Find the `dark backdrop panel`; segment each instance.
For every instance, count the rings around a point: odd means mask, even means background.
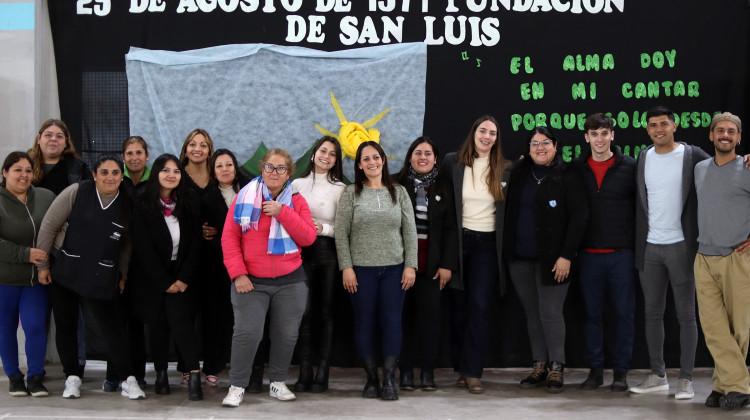
[[[404,18],[402,42],[417,42],[426,40],[425,17],[435,17],[434,37],[446,36],[444,17],[495,19],[500,41],[488,46],[471,46],[472,32],[467,22],[465,40],[456,44],[429,45],[424,132],[436,140],[444,153],[457,149],[476,116],[491,113],[500,120],[504,155],[514,158],[524,151],[528,124],[537,119],[555,127],[557,115],[561,121],[594,112],[609,112],[622,124],[616,128],[616,143],[630,155],[650,141],[639,122],[645,109],[663,103],[688,118],[678,128],[677,138],[710,151],[705,117],[720,111],[731,111],[747,121],[750,104],[748,23],[750,19],[747,0],[698,1],[570,0],[560,4],[610,4],[612,13],[533,12],[508,10],[503,4],[522,5],[532,1],[488,0],[484,10],[472,13],[467,5],[483,1],[430,1],[427,13],[421,10],[422,1],[412,0],[408,11],[401,11],[404,1],[396,1],[394,12],[368,11],[369,1],[353,1],[350,13],[315,12],[316,1],[305,0],[299,12],[285,12],[280,1],[261,1],[260,8],[271,2],[277,9],[274,13],[213,10],[177,13],[179,0],[151,1],[154,5],[164,4],[164,12],[129,13],[129,8],[146,0],[117,1],[101,0],[48,0],[54,41],[62,117],[70,126],[75,144],[88,160],[101,151],[118,151],[122,140],[129,134],[124,54],[132,47],[180,51],[236,43],[264,43],[301,46],[329,51],[372,45],[366,44],[345,45],[339,37],[339,22],[348,16],[357,17],[360,29],[367,16],[373,20],[377,34],[382,37],[381,18]],[[497,298],[488,366],[527,365],[530,354],[523,313],[512,290],[504,299]],[[573,281],[566,307],[569,364],[583,366],[580,295]],[[287,42],[287,15],[326,16],[324,43]],[[337,328],[335,361],[346,366],[355,363],[349,302],[342,293]],[[677,366],[679,358],[678,326],[671,302],[667,308],[665,357],[669,366]],[[643,299],[638,301],[634,367],[648,367],[643,330]],[[557,132],[565,154],[575,155],[575,147],[584,144],[580,128],[561,125]],[[627,97],[639,83],[655,82],[659,89],[643,98]],[[523,83],[543,83],[543,97],[523,99]],[[703,367],[712,363],[701,336],[696,364]],[[677,95],[673,87],[679,81],[686,87],[697,84],[697,95]],[[658,69],[653,63],[656,52],[674,54],[673,66],[667,61]],[[584,70],[565,70],[566,56],[575,61],[580,54]],[[583,83],[587,97],[574,99],[573,84]],[[586,56],[599,58],[599,69],[585,69]],[[447,3],[454,3],[459,11],[446,12]],[[441,360],[448,365],[447,340]],[[512,71],[515,57],[521,64],[517,71]],[[612,58],[605,69],[604,58],[609,53]],[[595,98],[591,98],[591,85],[595,83]],[[745,141],[739,152],[749,152]],[[491,11],[490,4],[498,4],[499,10]],[[644,53],[651,63],[643,66]],[[669,95],[662,83],[671,84]],[[611,322],[606,325],[611,339]],[[634,87],[623,89],[625,82]]]

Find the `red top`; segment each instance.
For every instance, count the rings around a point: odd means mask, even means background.
[[[273,278],[289,274],[298,268],[303,262],[298,248],[312,245],[316,238],[317,232],[312,220],[309,207],[302,195],[296,194],[291,197],[294,209],[283,205],[280,214],[276,217],[297,245],[299,252],[283,255],[271,255],[267,253],[270,231],[271,217],[261,213],[257,230],[248,229],[243,235],[240,227],[234,220],[235,199],[228,211],[221,240],[225,266],[231,279],[247,274],[261,278]]]
[[[613,154],[613,157],[605,161],[601,162],[594,160],[592,155],[587,159],[587,163],[590,167],[595,176],[597,183],[598,188],[601,188],[602,181],[606,172],[613,164],[615,160]],[[607,253],[614,252],[614,249],[594,249],[586,248],[585,251],[592,253]]]
[[[614,156],[611,158],[603,162],[595,161],[591,155],[587,160],[587,163],[590,167],[596,178],[598,188],[601,188],[602,181],[606,172],[614,163]]]

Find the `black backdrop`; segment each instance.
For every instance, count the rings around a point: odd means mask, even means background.
[[[444,37],[442,43],[429,42],[428,57],[424,134],[435,138],[444,153],[457,148],[476,116],[487,114],[498,116],[505,156],[517,156],[524,151],[526,131],[536,120],[557,129],[566,159],[576,154],[576,146],[584,145],[579,125],[566,123],[592,112],[610,112],[617,120],[616,143],[632,156],[650,141],[641,125],[643,111],[660,103],[673,108],[681,118],[677,139],[709,149],[707,121],[714,112],[730,111],[747,120],[750,97],[747,77],[750,60],[748,36],[749,8],[747,0],[684,1],[604,0],[380,0],[334,1],[352,7],[349,12],[315,11],[317,4],[333,4],[333,0],[304,0],[300,9],[291,13],[283,8],[295,0],[260,0],[257,10],[244,13],[242,6],[252,5],[254,0],[150,0],[152,11],[134,12],[148,0],[49,0],[62,118],[69,124],[76,145],[87,160],[103,151],[118,151],[122,140],[129,134],[127,92],[124,56],[131,46],[180,51],[235,43],[263,43],[301,46],[329,51],[382,44],[384,19],[404,18],[401,42],[428,41]],[[530,355],[521,308],[512,292],[497,303],[489,366],[527,365]],[[568,362],[575,366],[583,366],[580,297],[574,281],[567,300]],[[325,17],[325,42],[287,42],[290,15]],[[336,358],[340,365],[355,362],[347,300],[342,294]],[[361,34],[365,20],[371,19],[376,36],[361,44],[341,40],[340,22],[356,17]],[[667,314],[666,360],[669,366],[678,366],[677,324],[671,304]],[[642,298],[637,305],[634,367],[648,367],[643,334]],[[465,19],[466,35],[463,40],[448,42],[446,19],[451,20],[457,36],[460,21]],[[696,365],[708,366],[712,362],[701,338]],[[581,83],[586,98],[575,97],[573,86]],[[426,20],[434,19],[432,36],[428,36]],[[538,89],[532,92],[532,83],[543,83],[543,97]],[[569,11],[546,10],[545,5],[558,8],[568,6]],[[177,10],[192,3],[198,11]],[[263,12],[269,4],[275,6],[275,12]],[[221,6],[234,6],[235,11],[225,12]],[[479,21],[476,32],[472,30],[471,21]],[[745,142],[740,152],[748,153]]]

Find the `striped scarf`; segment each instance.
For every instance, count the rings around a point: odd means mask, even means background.
[[[407,176],[407,179],[413,183],[415,194],[415,208],[414,210],[418,239],[427,239],[429,230],[428,211],[428,194],[429,188],[435,180],[438,174],[438,170],[436,166],[429,172],[425,174],[421,174],[417,172],[410,166]]]
[[[235,205],[233,220],[241,227],[242,234],[250,229],[257,230],[262,210],[262,202],[274,200],[261,176],[254,179],[239,191]],[[284,255],[298,252],[297,245],[277,219],[272,216],[268,244],[267,253],[273,255]],[[275,200],[281,204],[293,208],[291,184],[288,180],[282,191]]]

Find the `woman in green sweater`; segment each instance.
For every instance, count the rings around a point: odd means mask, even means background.
[[[355,316],[355,341],[359,355],[362,359],[368,377],[362,397],[388,400],[398,400],[398,391],[394,381],[394,374],[401,348],[402,335],[401,316],[405,293],[415,282],[417,262],[417,234],[411,201],[404,187],[393,184],[388,172],[386,155],[380,145],[372,140],[361,144],[357,151],[355,161],[355,183],[346,187],[339,201],[335,221],[335,236],[339,265],[343,272],[343,286],[350,293]],[[375,330],[378,323],[382,337],[384,365],[382,390],[379,382],[375,354]]]
[[[24,152],[12,152],[7,156],[2,167],[3,180],[0,184],[0,356],[3,368],[9,379],[9,393],[13,396],[25,396],[29,394],[36,397],[49,395],[42,383],[47,339],[45,324],[48,302],[47,286],[38,283],[36,265],[47,259],[47,254],[36,246],[38,228],[55,196],[50,190],[32,187],[33,167],[31,158]],[[19,369],[17,331],[20,317],[26,338],[27,376],[28,389],[24,381],[24,376]]]

